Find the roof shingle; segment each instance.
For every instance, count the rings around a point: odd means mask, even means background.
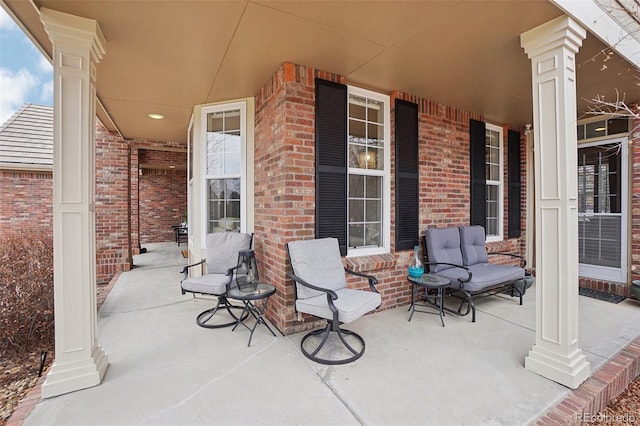
[[[4,123],[0,127],[0,168],[52,169],[53,161],[53,107],[27,103]]]

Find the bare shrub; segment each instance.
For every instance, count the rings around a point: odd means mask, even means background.
[[[0,235],[0,351],[5,352],[11,350],[22,352],[29,352],[41,347],[48,347],[53,340],[54,328],[53,269],[53,239],[51,233],[35,230]]]

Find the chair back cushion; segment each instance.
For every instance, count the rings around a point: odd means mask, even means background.
[[[222,274],[226,273],[228,269],[236,266],[238,258],[238,251],[251,248],[251,244],[252,236],[249,234],[233,232],[220,232],[208,234],[206,239],[207,249],[207,256],[206,260],[207,270],[207,274]]]
[[[488,263],[488,256],[485,243],[485,228],[479,225],[474,226],[463,226],[459,227],[461,248],[463,261],[465,266],[469,266],[479,263]]]
[[[457,265],[462,265],[462,256],[460,248],[460,233],[457,227],[449,227],[447,228],[435,228],[427,229],[426,234],[426,241],[427,257],[429,262],[440,262],[449,263]],[[429,265],[430,272],[437,272],[451,268],[453,266],[445,265]]]
[[[341,257],[337,238],[324,238],[320,239],[297,241],[292,241],[288,243],[289,256],[294,274],[308,283],[319,287],[336,291],[346,287],[346,283],[345,272]],[[300,284],[296,283],[297,299],[305,299],[324,294],[324,293],[311,289]]]

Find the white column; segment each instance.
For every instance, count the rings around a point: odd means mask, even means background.
[[[536,218],[536,341],[525,360],[525,368],[571,388],[576,388],[590,376],[590,367],[578,344],[578,232],[577,209],[577,157],[575,56],[586,36],[586,30],[566,15],[521,34],[521,44],[532,62],[532,80],[533,92]]]
[[[104,53],[105,40],[96,21],[41,8],[41,19],[53,44],[54,90],[54,120],[53,205],[55,326],[55,361],[42,387],[42,397],[46,398],[100,384],[108,366],[107,356],[97,342],[95,210],[95,145],[96,65]]]

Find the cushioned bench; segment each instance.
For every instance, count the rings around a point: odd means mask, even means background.
[[[483,293],[492,294],[499,292],[510,291],[512,296],[517,293],[522,306],[524,291],[513,284],[525,278],[525,260],[520,256],[508,253],[487,253],[485,242],[485,229],[481,226],[463,226],[459,227],[436,228],[428,229],[423,237],[426,258],[425,262],[431,273],[450,279],[451,283],[450,290],[462,298],[460,306],[454,313],[465,315],[472,311],[472,321],[475,322],[475,306],[473,300],[473,296]],[[521,265],[517,266],[489,263],[488,257],[495,254],[519,258]],[[467,303],[467,311],[462,314],[462,306]]]

